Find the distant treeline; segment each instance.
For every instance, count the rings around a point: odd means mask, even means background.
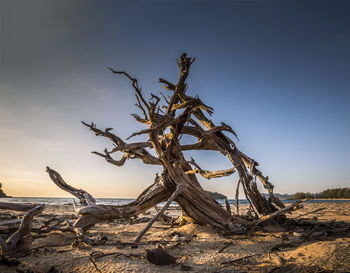
[[[307,193],[302,192],[298,192],[295,194],[294,195],[294,199],[306,199],[304,198],[313,199],[325,199],[346,198],[350,198],[350,188],[346,187],[347,188],[340,188],[332,189],[328,189],[319,193],[315,193],[305,192]]]
[[[227,197],[225,195],[215,192],[206,191],[209,195],[215,199],[226,199]]]
[[[2,183],[0,183],[0,198],[3,197],[10,197],[8,196],[3,192],[2,187]]]

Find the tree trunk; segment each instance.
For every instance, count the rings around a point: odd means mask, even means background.
[[[194,222],[204,225],[209,225],[221,231],[236,233],[245,232],[252,224],[238,215],[232,215],[204,191],[196,177],[197,173],[208,179],[231,175],[236,169],[240,178],[235,196],[239,197],[239,185],[241,185],[248,200],[257,217],[270,214],[277,211],[277,207],[284,208],[283,203],[273,195],[273,186],[268,180],[256,167],[258,163],[241,152],[233,141],[224,132],[231,133],[238,139],[232,128],[224,123],[217,127],[204,113],[211,115],[214,109],[204,104],[198,97],[191,97],[186,94],[187,87],[186,80],[194,58],[189,58],[184,52],[177,61],[180,71],[180,75],[175,85],[164,79],[158,79],[172,95],[168,97],[162,94],[163,100],[152,93],[148,102],[144,97],[138,85],[138,81],[127,73],[109,68],[113,73],[123,75],[131,81],[137,101],[136,105],[141,111],[141,115],[132,114],[136,121],[147,125],[146,129],[133,133],[129,138],[140,135],[148,136],[145,142],[127,143],[111,132],[112,128],[108,128],[104,130],[98,129],[94,123],[82,123],[99,136],[105,137],[113,141],[114,147],[111,151],[105,149],[104,153],[92,152],[105,159],[108,163],[118,166],[123,166],[128,159],[140,159],[146,164],[163,165],[162,175],[134,201],[127,205],[117,206],[96,205],[93,197],[85,191],[76,189],[66,184],[58,173],[48,167],[47,169],[52,180],[60,187],[80,199],[81,208],[79,210],[80,217],[74,225],[79,234],[83,234],[87,229],[98,222],[134,216],[152,207],[161,202],[167,201],[165,207],[159,211],[134,241],[137,242],[174,199],[178,203],[187,219],[191,218]],[[211,150],[219,152],[228,158],[234,167],[227,170],[214,171],[202,170],[194,160],[187,161],[183,153],[188,150]],[[262,196],[258,190],[256,182],[257,177],[270,194],[269,200]],[[197,139],[197,143],[182,145],[181,140],[183,134],[193,136]],[[117,160],[112,157],[112,153],[122,153],[121,159]],[[156,156],[151,154],[149,149],[154,149]]]

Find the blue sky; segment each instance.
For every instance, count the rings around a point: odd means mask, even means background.
[[[95,150],[100,151],[112,145],[106,140],[98,138],[81,125],[80,121],[95,121],[101,128],[113,127],[118,135],[124,138],[143,127],[136,123],[129,114],[136,111],[133,93],[128,81],[109,72],[106,68],[110,66],[127,71],[138,78],[145,93],[162,91],[157,78],[162,77],[175,82],[179,74],[175,59],[183,52],[197,57],[188,80],[190,95],[198,94],[204,102],[215,109],[213,120],[217,123],[224,121],[235,129],[240,139],[239,148],[257,160],[263,173],[269,176],[277,192],[288,193],[299,191],[317,192],[327,188],[349,186],[349,146],[347,142],[350,138],[350,4],[345,1],[27,1],[0,1],[1,29],[0,58],[0,180],[8,193],[17,196],[67,196],[52,183],[44,170],[47,165],[60,172],[69,183],[85,189],[98,197],[134,197],[153,181],[154,174],[160,168],[147,166],[134,159],[121,168],[110,165],[89,152]],[[229,166],[227,160],[216,153],[194,152],[193,156],[206,169],[221,169]],[[233,197],[237,176],[216,180],[202,181],[205,188]]]

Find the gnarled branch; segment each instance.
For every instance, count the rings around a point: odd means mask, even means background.
[[[29,233],[29,230],[33,220],[33,217],[39,214],[44,210],[45,206],[46,205],[40,204],[42,205],[38,205],[31,209],[23,216],[19,229],[13,234],[5,241],[0,237],[0,243],[2,254],[3,255],[12,255],[16,253],[16,247],[19,240]]]
[[[87,192],[83,190],[79,190],[67,184],[63,179],[59,173],[54,170],[49,168],[50,167],[46,167],[46,171],[47,171],[50,177],[55,184],[62,189],[70,193],[79,199],[80,201],[81,206],[92,206],[96,204],[96,202],[94,198]]]
[[[212,171],[204,170],[197,164],[193,158],[190,159],[192,160],[187,162],[189,163],[196,167],[197,168],[186,172],[186,174],[200,174],[205,178],[207,179],[216,178],[227,176],[229,176],[235,172],[235,168],[231,168],[226,170]]]

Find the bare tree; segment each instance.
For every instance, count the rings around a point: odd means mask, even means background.
[[[128,204],[119,206],[107,205],[96,205],[95,201],[91,195],[82,190],[78,190],[65,183],[59,173],[47,167],[48,172],[52,180],[60,187],[78,197],[81,202],[80,217],[74,225],[78,234],[83,236],[85,231],[98,222],[108,220],[131,217],[139,214],[161,202],[167,202],[163,207],[135,239],[136,243],[157,218],[162,214],[172,201],[176,201],[182,209],[182,214],[185,218],[202,225],[209,225],[219,230],[232,233],[245,232],[251,223],[237,214],[233,215],[216,202],[201,186],[195,175],[200,175],[207,179],[228,176],[237,171],[239,176],[237,184],[236,196],[238,200],[240,186],[250,204],[252,215],[256,218],[269,214],[278,215],[277,210],[284,207],[283,203],[273,194],[273,186],[263,174],[257,169],[258,163],[254,160],[240,151],[233,140],[227,133],[237,139],[237,135],[231,127],[223,122],[219,125],[215,125],[207,116],[213,114],[213,109],[202,102],[199,97],[193,97],[186,94],[187,86],[186,82],[191,66],[195,59],[188,57],[184,52],[177,61],[180,71],[177,83],[172,83],[162,78],[158,80],[170,94],[158,96],[152,93],[150,99],[146,100],[142,93],[137,80],[127,73],[109,68],[113,73],[127,77],[131,82],[141,114],[132,114],[136,121],[148,127],[132,134],[128,139],[138,135],[146,135],[148,139],[144,142],[127,143],[115,134],[111,132],[112,128],[101,130],[93,123],[82,123],[99,136],[105,137],[113,142],[115,148],[102,152],[93,152],[113,165],[122,166],[128,159],[140,159],[146,164],[159,165],[163,167],[162,174],[156,176],[154,183],[145,190],[141,194],[136,200]],[[226,157],[232,164],[232,168],[225,170],[213,171],[203,170],[193,158],[187,160],[182,152],[189,150],[206,150],[217,151]],[[184,135],[191,135],[198,140],[192,144],[183,144],[180,139]],[[261,195],[257,187],[257,178],[269,193],[268,199]],[[120,160],[113,157],[115,153],[122,153]],[[151,154],[150,149],[155,150],[155,155]]]

